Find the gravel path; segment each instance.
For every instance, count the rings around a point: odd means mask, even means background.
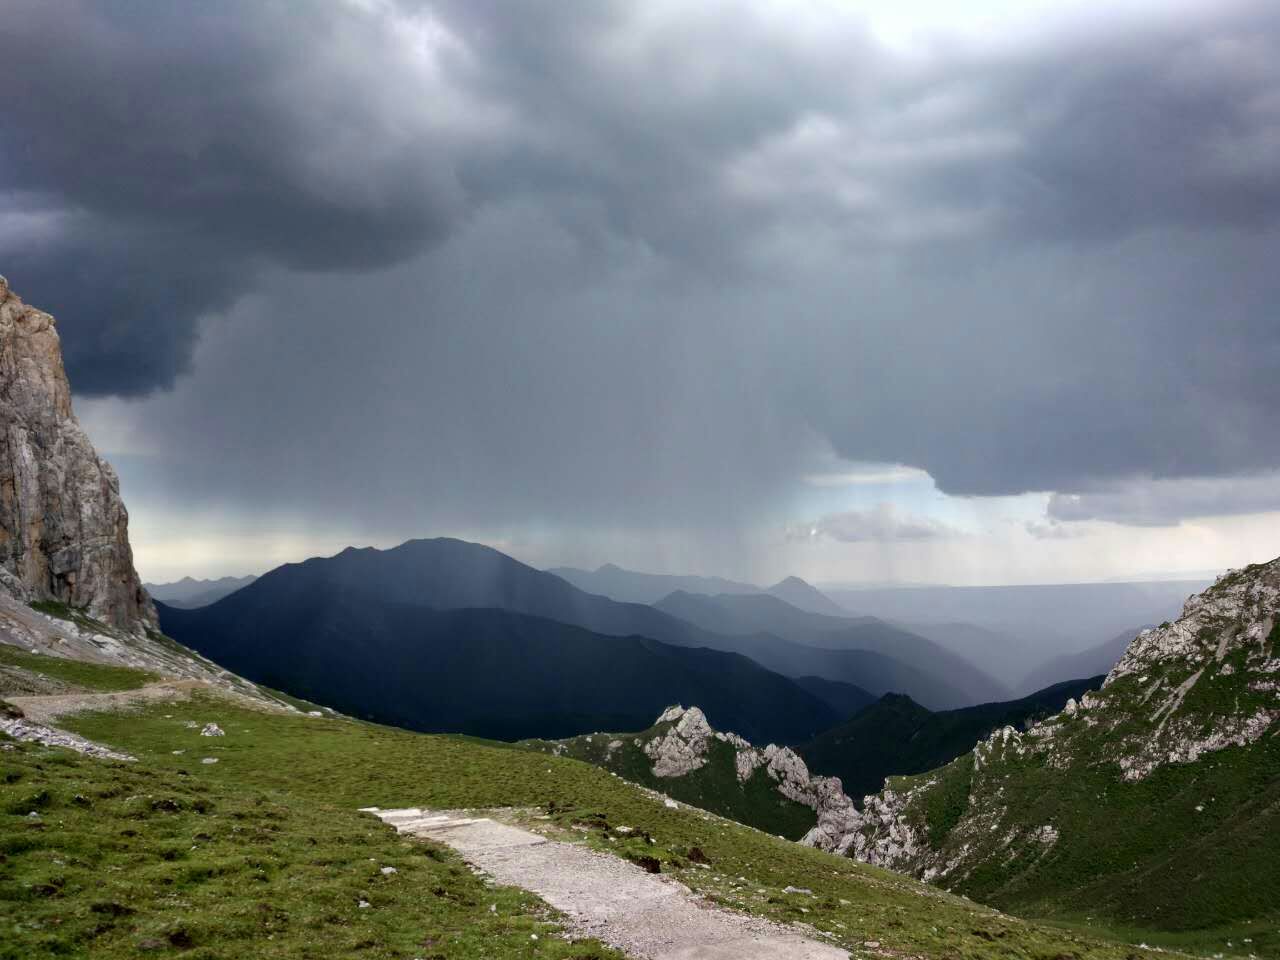
[[[211,685],[199,680],[183,679],[156,682],[131,690],[102,693],[72,693],[55,695],[6,697],[8,701],[22,710],[27,719],[37,723],[48,724],[61,716],[78,712],[123,709],[149,702],[188,699],[192,691],[198,689],[209,689]]]
[[[580,936],[591,936],[644,960],[848,960],[849,952],[802,936],[769,921],[711,906],[675,880],[648,873],[627,861],[579,845],[549,840],[532,832],[491,820],[416,809],[392,810],[366,809],[401,832],[442,842],[458,851],[463,858],[501,883],[533,892],[568,917],[571,929]]]
[[[72,749],[86,755],[101,758],[133,761],[134,757],[118,752],[77,735],[54,727],[53,723],[59,716],[86,711],[125,709],[144,703],[189,698],[193,690],[210,688],[210,684],[199,680],[184,679],[157,682],[132,690],[101,693],[73,693],[53,695],[8,697],[7,702],[20,708],[25,716],[19,719],[0,718],[0,730],[16,739]]]

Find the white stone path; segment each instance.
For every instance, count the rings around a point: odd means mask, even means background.
[[[365,808],[401,832],[446,844],[499,883],[527,889],[567,916],[574,934],[590,936],[643,960],[849,960],[848,951],[801,936],[769,921],[711,906],[675,880],[648,873],[631,863],[577,844],[553,841],[532,832],[487,819],[417,809],[387,810]]]

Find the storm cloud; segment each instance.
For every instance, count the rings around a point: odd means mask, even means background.
[[[1280,474],[1267,473],[1223,478],[1198,477],[1157,480],[1150,478],[1133,478],[1076,494],[1054,494],[1049,500],[1047,514],[1056,528],[1065,529],[1080,521],[1099,520],[1138,526],[1173,526],[1184,519],[1231,514],[1259,514],[1280,510]]]
[[[1133,479],[1229,478],[1280,468],[1280,274],[1280,14],[1271,3],[1117,5],[1113,13],[985,40],[944,38],[904,51],[882,41],[869,18],[841,4],[370,2],[317,5],[16,2],[0,24],[0,263],[17,291],[57,315],[78,394],[146,398],[129,410],[167,452],[146,473],[147,494],[348,514],[380,527],[526,522],[651,528],[797,522],[786,501],[802,477],[832,457],[925,469],[945,494],[983,497],[1052,490],[1050,522],[1097,517],[1153,522],[1096,492]],[[905,530],[946,530],[935,520],[888,530],[874,512],[795,505],[836,541],[895,538]],[[1176,500],[1160,517],[1199,507]]]

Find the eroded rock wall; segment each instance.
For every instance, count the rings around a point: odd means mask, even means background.
[[[54,317],[23,303],[0,276],[0,571],[0,582],[22,600],[57,600],[123,631],[134,632],[156,624],[156,613],[135,572],[128,536],[128,515],[121,498],[116,473],[97,453],[74,415]]]

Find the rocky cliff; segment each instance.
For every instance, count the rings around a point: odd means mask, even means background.
[[[1100,690],[1067,702],[1065,709],[1022,732],[1008,726],[996,731],[959,760],[924,775],[890,779],[882,793],[868,798],[848,850],[859,859],[931,880],[1007,908],[1045,910],[1066,915],[1100,912],[1126,922],[1194,927],[1199,916],[1214,923],[1275,913],[1280,791],[1280,560],[1228,573],[1203,593],[1189,598],[1178,621],[1145,631],[1135,638]]]
[[[129,633],[157,624],[155,611],[135,572],[128,536],[128,515],[120,496],[118,480],[110,465],[99,458],[72,411],[70,388],[63,367],[59,338],[53,317],[23,303],[0,276],[0,436],[4,445],[0,463],[0,581],[15,597],[27,601],[54,601]]]

